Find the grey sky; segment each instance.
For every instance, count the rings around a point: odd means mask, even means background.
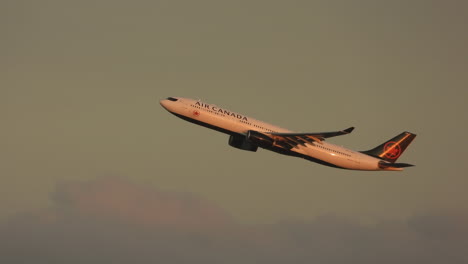
[[[464,137],[467,129],[468,63],[467,5],[459,1],[103,1],[8,1],[1,4],[0,81],[0,97],[2,128],[0,140],[0,220],[14,219],[19,214],[53,206],[50,195],[59,183],[76,180],[91,181],[104,175],[117,175],[130,181],[163,190],[195,194],[217,205],[242,224],[275,223],[289,219],[312,221],[325,213],[369,223],[391,220],[406,222],[417,216],[442,211],[464,212],[468,209],[466,148],[468,144]],[[228,136],[178,120],[159,106],[158,100],[169,96],[197,98],[295,131],[318,132],[356,126],[354,133],[330,141],[359,150],[368,149],[407,129],[419,135],[401,158],[405,162],[418,165],[401,173],[347,171],[334,169],[265,151],[247,153],[228,147]]]

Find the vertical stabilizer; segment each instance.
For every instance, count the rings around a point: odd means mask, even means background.
[[[375,157],[379,158],[388,162],[394,163],[401,155],[413,140],[416,136],[415,134],[408,132],[404,132],[389,140],[373,149],[365,151],[360,151],[363,153]]]

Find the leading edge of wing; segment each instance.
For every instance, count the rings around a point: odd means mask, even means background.
[[[349,128],[339,131],[328,132],[312,133],[267,133],[273,136],[286,137],[301,137],[305,136],[311,138],[316,140],[314,141],[320,140],[320,141],[325,139],[326,138],[349,134],[353,131],[355,127],[349,127]]]

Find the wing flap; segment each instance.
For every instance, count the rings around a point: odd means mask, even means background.
[[[299,145],[305,146],[308,142],[310,144],[314,142],[320,143],[327,138],[344,135],[351,133],[354,129],[354,127],[350,127],[340,131],[327,132],[313,133],[264,133],[271,137],[274,141],[276,145],[286,149],[290,149],[298,146]]]
[[[330,132],[310,133],[267,133],[270,135],[279,137],[290,138],[297,137],[305,140],[309,142],[310,141],[306,139],[310,139],[314,141],[321,141],[327,138],[343,135],[345,135],[351,133],[354,129],[354,127],[350,127],[346,129],[339,131]]]
[[[297,136],[298,137],[307,137],[312,139],[315,141],[319,140],[323,140],[326,138],[349,134],[350,133],[354,130],[354,127],[351,127],[344,130],[331,132],[310,133],[268,133],[274,136],[293,137]]]

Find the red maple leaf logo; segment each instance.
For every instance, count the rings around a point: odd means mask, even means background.
[[[385,157],[390,159],[394,159],[398,158],[401,154],[401,149],[400,145],[396,142],[390,141],[391,142],[387,142],[384,146],[384,155]]]
[[[198,110],[194,110],[193,113],[193,115],[198,116],[200,115],[200,112]]]

